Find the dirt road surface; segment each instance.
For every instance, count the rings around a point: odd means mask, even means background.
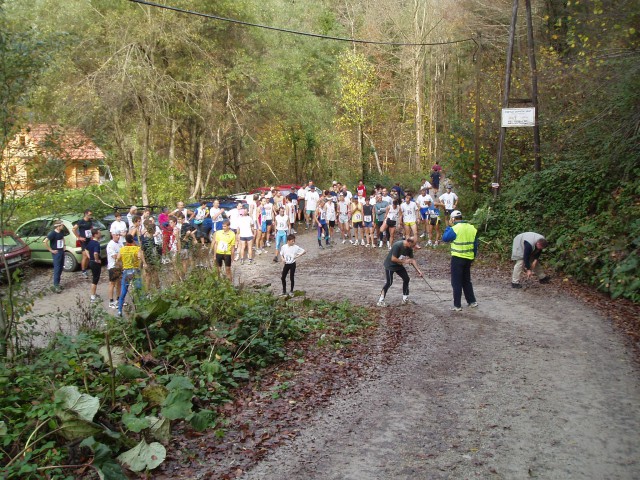
[[[560,278],[545,286],[532,281],[525,290],[511,289],[508,271],[483,266],[481,258],[471,271],[479,309],[464,308],[462,312],[450,312],[451,300],[447,247],[420,250],[415,255],[440,299],[413,272],[410,287],[415,306],[401,306],[401,283],[397,277],[386,298],[391,307],[371,310],[379,322],[378,338],[373,340],[367,370],[299,425],[288,425],[291,437],[253,466],[235,469],[232,453],[223,466],[201,455],[199,468],[182,471],[167,465],[166,478],[223,478],[221,472],[231,472],[244,479],[442,479],[455,478],[640,479],[640,374],[632,344],[609,320],[563,290]],[[339,244],[331,249],[319,250],[313,233],[298,236],[298,243],[310,253],[299,260],[296,287],[310,297],[348,301],[373,307],[384,281],[382,263],[388,249],[369,249]],[[49,294],[35,304],[36,313],[62,311],[87,299],[88,282],[66,273],[62,281],[69,287],[61,295]],[[256,256],[256,265],[233,267],[236,283],[270,283],[278,293],[281,266],[272,263],[273,249],[269,255]],[[375,355],[376,345],[393,332],[402,339],[391,355]],[[213,437],[197,440],[190,448],[216,441]]]

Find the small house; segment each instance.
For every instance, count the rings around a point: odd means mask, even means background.
[[[55,186],[71,188],[81,188],[102,183],[106,175],[110,177],[109,169],[104,165],[105,155],[101,150],[88,136],[78,129],[62,127],[58,125],[38,124],[28,126],[19,132],[8,144],[3,154],[0,174],[5,186],[5,190],[17,193],[25,193],[43,186]]]

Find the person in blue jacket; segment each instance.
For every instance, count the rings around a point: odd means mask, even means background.
[[[469,307],[476,308],[478,304],[475,297],[471,280],[471,265],[477,253],[478,242],[477,239],[477,229],[470,224],[462,220],[462,213],[458,210],[451,211],[450,221],[450,225],[445,231],[442,238],[443,242],[451,243],[451,283],[453,290],[453,304],[452,311],[462,311],[461,300],[463,291]]]

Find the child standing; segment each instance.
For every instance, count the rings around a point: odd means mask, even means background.
[[[286,244],[281,247],[280,252],[281,258],[284,264],[284,265],[281,277],[282,285],[282,297],[287,295],[286,277],[288,273],[290,276],[290,281],[291,285],[290,292],[294,291],[296,263],[296,259],[307,252],[299,246],[295,244],[295,235],[289,233]]]

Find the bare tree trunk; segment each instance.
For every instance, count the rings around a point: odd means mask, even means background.
[[[415,153],[414,157],[409,156],[409,170],[413,171],[420,168],[424,151],[424,116],[423,112],[424,104],[423,94],[424,88],[424,46],[414,46],[413,51],[412,76],[415,106],[414,121]],[[414,39],[416,43],[423,41],[426,33],[426,20],[427,7],[424,0],[414,0],[413,23],[414,35]]]
[[[171,119],[170,124],[170,139],[168,159],[169,159],[169,180],[172,182],[175,178],[174,174],[175,168],[175,139],[178,129],[178,125],[175,119]]]
[[[192,191],[190,196],[195,199],[197,199],[201,197],[203,193],[202,182],[202,175],[204,155],[204,138],[201,132],[200,134],[199,132],[196,144],[197,153],[196,155],[195,180]]]
[[[144,205],[149,205],[148,188],[147,182],[148,172],[148,156],[150,144],[151,126],[152,121],[149,116],[145,116],[144,120],[143,135],[144,135],[143,140],[141,160],[141,189],[142,201]]]
[[[116,143],[121,153],[122,159],[121,158],[125,179],[125,187],[128,192],[135,192],[136,188],[136,178],[133,159],[133,152],[126,144],[126,140],[121,127],[118,121],[115,118],[113,122],[114,128],[114,135]]]

